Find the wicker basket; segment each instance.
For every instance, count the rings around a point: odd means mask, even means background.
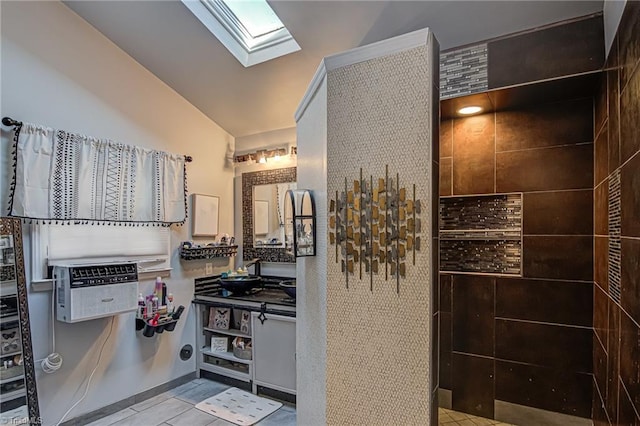
[[[242,349],[239,347],[235,347],[234,346],[233,351],[234,356],[241,359],[250,360],[252,359],[252,352],[251,348],[246,349]]]

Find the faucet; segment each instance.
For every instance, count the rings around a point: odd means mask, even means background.
[[[261,272],[260,269],[260,264],[261,260],[258,258],[254,258],[244,265],[245,269],[251,266],[254,266],[254,275],[259,276],[260,276]]]

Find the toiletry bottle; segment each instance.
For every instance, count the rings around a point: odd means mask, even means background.
[[[158,276],[156,279],[154,292],[154,296],[161,297],[162,291],[162,278]]]
[[[152,298],[152,303],[154,311],[155,312],[157,312],[159,308],[159,300],[158,296],[155,296],[155,294]]]
[[[142,293],[139,293],[138,302],[138,306],[137,317],[141,319],[143,319],[145,315],[146,304],[143,296]]]
[[[167,313],[169,314],[173,313],[174,307],[173,301],[174,297],[172,293],[169,293],[167,297]]]
[[[165,283],[163,282],[162,281],[161,294],[161,303],[159,303],[163,306],[167,305],[167,287]]]
[[[155,312],[154,311],[152,299],[149,295],[147,298],[146,305],[146,318],[151,318]]]

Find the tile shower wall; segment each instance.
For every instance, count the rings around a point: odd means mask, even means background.
[[[602,81],[596,101],[594,130],[596,134],[594,153],[595,187],[594,195],[595,213],[594,292],[593,325],[594,329],[593,348],[593,425],[640,425],[640,131],[638,125],[640,121],[640,1],[627,1],[623,15],[606,64],[607,71]]]
[[[522,193],[522,277],[445,273],[441,274],[440,303],[440,388],[451,390],[452,409],[490,418],[494,418],[494,401],[499,400],[582,417],[591,416],[593,277],[593,98],[584,98],[445,121],[441,123],[441,142],[440,195],[442,200],[457,196]]]

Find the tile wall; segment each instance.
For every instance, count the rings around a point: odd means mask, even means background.
[[[594,331],[593,346],[593,420],[595,425],[640,425],[640,129],[640,2],[628,0],[606,64],[607,70],[596,99],[594,130],[596,134],[594,152],[595,159],[594,168],[594,232],[595,236],[594,253],[593,324]]]
[[[583,98],[445,121],[441,123],[440,148],[440,197],[487,194],[522,193],[522,277],[490,276],[479,274],[441,274],[440,301],[440,388],[451,390],[452,409],[494,419],[494,401],[498,400],[583,417],[591,417],[592,394],[593,196],[593,98]]]
[[[326,424],[438,424],[434,400],[437,375],[432,372],[437,363],[424,353],[436,355],[437,339],[432,338],[439,318],[432,292],[437,289],[435,277],[438,247],[437,209],[439,126],[438,45],[430,32],[424,45],[330,70],[326,78],[327,102],[327,125],[326,194],[335,194],[345,188],[345,180],[357,179],[360,167],[364,176],[385,176],[388,167],[390,176],[400,175],[400,188],[415,185],[415,196],[425,208],[421,210],[421,249],[415,252],[415,263],[407,260],[406,277],[398,281],[382,273],[371,276],[354,274],[347,279],[335,257],[335,247],[330,245],[317,258],[326,260]],[[435,117],[434,121],[425,121],[423,117]],[[363,374],[363,365],[367,371],[373,374]]]

